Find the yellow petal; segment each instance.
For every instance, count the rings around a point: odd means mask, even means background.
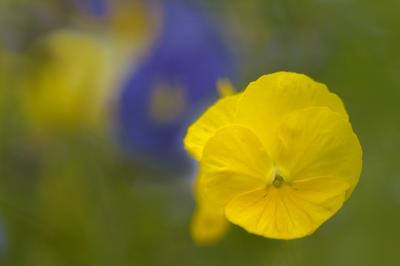
[[[281,239],[291,239],[303,237],[312,233],[324,222],[337,212],[343,204],[348,184],[337,178],[324,178],[322,179],[311,179],[300,183],[286,184],[279,188],[271,186],[242,194],[236,197],[229,202],[226,208],[226,216],[231,222],[240,226],[247,230],[248,232],[270,238]]]
[[[216,104],[212,106],[194,123],[189,127],[187,134],[184,140],[184,144],[186,149],[196,160],[200,160],[202,156],[204,146],[210,137],[215,134],[217,130],[227,125],[232,123],[235,115],[237,102],[240,97],[240,93],[239,95],[230,96],[219,100]]]
[[[219,79],[218,82],[217,86],[218,92],[221,98],[226,97],[234,95],[236,91],[235,90],[231,82],[227,79]]]
[[[283,116],[295,110],[315,106],[326,106],[334,111],[347,116],[346,111],[342,102],[338,96],[330,92],[324,84],[316,82],[304,75],[295,73],[285,72],[279,72],[263,76],[254,82],[250,83],[244,92],[242,97],[238,104],[237,111],[237,122],[243,125],[246,125],[253,129],[268,149],[275,134],[276,128]]]
[[[211,245],[217,243],[226,233],[229,228],[229,223],[225,217],[224,212],[222,208],[215,208],[209,205],[202,205],[197,207],[193,216],[192,220],[191,229],[191,233],[192,237],[196,244],[201,245]]]
[[[229,223],[225,217],[223,207],[209,200],[204,194],[204,187],[201,176],[196,177],[196,181],[194,189],[196,204],[197,205],[194,214],[192,218],[191,229],[191,233],[192,237],[196,244],[201,245],[211,245],[216,243],[223,238],[227,231],[229,227]]]
[[[329,109],[325,107],[313,107],[297,111],[290,114],[285,117],[279,127],[277,138],[272,150],[273,158],[280,172],[290,180],[295,180],[328,176],[334,176],[342,179],[350,184],[348,196],[357,184],[361,172],[362,160],[362,151],[359,141],[347,119],[341,115],[333,112]]]
[[[232,125],[223,128],[217,131],[214,136],[210,138],[205,147],[201,161],[201,172],[206,195],[213,201],[223,205],[227,203],[231,198],[241,193],[261,187],[264,187],[268,182],[272,182],[272,163],[262,144],[254,133],[248,129],[237,125]]]

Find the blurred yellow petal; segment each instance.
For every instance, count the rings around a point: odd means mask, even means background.
[[[262,187],[271,182],[272,174],[272,163],[262,144],[254,133],[248,129],[237,125],[231,125],[223,128],[217,131],[214,136],[210,138],[205,147],[203,156],[201,160],[201,172],[206,194],[211,200],[220,204],[225,204],[233,197],[240,193]]]
[[[232,123],[234,119],[236,107],[237,102],[240,97],[240,94],[231,96],[220,99],[217,103],[212,106],[194,123],[188,128],[187,134],[184,140],[184,144],[187,151],[197,160],[201,159],[204,147],[209,138],[213,136],[217,130],[223,127]]]
[[[141,4],[136,1],[128,1],[124,2],[120,1],[110,1],[112,10],[111,15],[111,19],[110,30],[113,34],[127,39],[130,38],[134,40],[136,35],[144,35],[150,32],[154,31],[154,27],[159,23],[157,20],[160,16],[159,11],[152,10],[155,14],[153,14]]]
[[[196,202],[196,208],[192,218],[191,229],[191,233],[192,237],[196,244],[201,245],[212,245],[217,243],[227,232],[229,228],[229,223],[225,217],[224,210],[223,206],[216,204],[205,197],[204,190],[203,180],[201,177],[197,177],[195,183],[194,190]]]
[[[312,107],[293,112],[285,117],[279,127],[277,134],[277,139],[273,147],[272,156],[280,172],[286,176],[286,181],[328,176],[334,176],[342,179],[350,184],[349,195],[356,185],[360,176],[362,164],[362,152],[360,144],[357,137],[354,133],[350,124],[345,116],[332,112],[328,107]]]
[[[209,205],[202,205],[197,207],[194,214],[192,218],[191,231],[192,237],[195,242],[199,245],[209,245],[216,244],[226,233],[229,228],[229,223],[225,217],[223,208],[216,209]]]
[[[325,178],[323,179],[316,179],[290,184],[284,184],[280,189],[273,186],[241,194],[229,202],[226,208],[226,216],[231,222],[240,226],[247,230],[248,232],[270,238],[281,239],[293,239],[303,237],[312,233],[324,222],[337,212],[342,205],[345,199],[345,192],[349,185],[337,178]]]
[[[234,88],[232,83],[227,79],[220,79],[218,82],[217,86],[220,97],[226,97],[234,95],[236,92]]]
[[[237,111],[237,122],[250,127],[258,134],[261,140],[267,148],[271,145],[278,125],[283,116],[293,111],[307,107],[318,106],[325,106],[347,117],[346,111],[342,102],[338,96],[330,92],[324,84],[316,82],[310,78],[302,74],[286,72],[278,72],[263,76],[254,82],[250,83],[243,93],[243,96],[238,104]]]

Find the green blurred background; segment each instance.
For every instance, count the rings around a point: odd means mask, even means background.
[[[338,213],[311,236],[295,241],[270,240],[252,235],[236,227],[219,243],[210,247],[197,247],[191,239],[189,228],[194,204],[191,185],[195,170],[158,167],[161,161],[138,155],[129,156],[122,150],[114,133],[114,113],[118,106],[119,78],[113,78],[147,53],[160,30],[161,13],[155,0],[150,11],[136,10],[137,2],[115,1],[134,8],[116,9],[110,17],[93,13],[75,1],[58,1],[0,0],[0,265],[18,266],[91,265],[348,265],[400,265],[398,253],[400,233],[400,184],[398,153],[400,149],[400,52],[400,2],[395,0],[303,0],[197,1],[197,5],[211,18],[232,53],[236,67],[232,80],[238,90],[261,75],[281,70],[300,72],[324,83],[345,102],[354,128],[363,146],[363,172],[358,186],[350,199]],[[78,31],[84,35],[95,36],[112,54],[106,70],[96,70],[80,90],[85,90],[85,100],[77,96],[63,107],[64,92],[57,85],[63,86],[63,80],[50,82],[51,92],[42,92],[49,97],[30,95],[32,89],[47,83],[37,80],[43,67],[46,77],[59,74],[64,78],[70,70],[83,71],[80,50],[83,46],[72,47],[67,57],[77,64],[65,68],[66,74],[47,69],[48,57],[42,43],[53,33],[63,29]],[[92,80],[112,72],[107,89]],[[93,108],[97,118],[86,117],[95,97],[103,98]],[[131,63],[117,58],[133,58]]]

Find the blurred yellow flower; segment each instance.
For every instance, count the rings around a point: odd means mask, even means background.
[[[252,233],[270,238],[281,239],[291,239],[303,237],[312,233],[323,223],[338,211],[351,194],[357,183],[361,172],[362,162],[362,150],[357,137],[353,131],[343,104],[338,96],[330,92],[325,85],[314,81],[305,75],[286,72],[280,72],[263,76],[248,86],[244,92],[221,99],[204,113],[189,129],[184,142],[189,153],[200,162],[200,178],[197,182],[199,192],[215,210],[221,209],[228,220]]]
[[[22,105],[26,116],[34,128],[42,132],[49,129],[67,131],[78,129],[96,127],[103,124],[109,113],[127,64],[132,64],[134,56],[132,52],[128,56],[127,52],[120,49],[119,45],[103,35],[90,34],[82,31],[74,30],[60,30],[52,33],[39,43],[44,52],[42,60],[28,76],[23,85]]]
[[[147,14],[144,9],[136,3],[124,8],[114,4],[110,24],[93,26],[84,24],[74,29],[60,29],[52,32],[36,44],[34,52],[40,52],[40,59],[33,62],[33,68],[24,80],[21,99],[23,110],[33,129],[41,133],[53,131],[65,132],[93,128],[97,129],[105,124],[108,119],[119,93],[120,86],[129,72],[136,64],[152,37],[154,25],[151,19],[146,19]]]
[[[109,98],[109,87],[112,78],[107,68],[110,59],[104,44],[101,40],[77,31],[60,30],[50,35],[44,41],[45,57],[41,67],[34,70],[31,76],[25,85],[23,101],[26,113],[33,125],[43,130],[49,127],[65,130],[73,128],[95,124],[99,122],[100,113],[105,111],[103,101]]]

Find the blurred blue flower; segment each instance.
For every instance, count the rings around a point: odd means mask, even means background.
[[[143,159],[157,161],[159,166],[163,164],[173,167],[185,165],[186,157],[182,145],[182,138],[186,126],[194,115],[211,102],[218,98],[216,83],[218,79],[231,77],[233,73],[232,58],[215,26],[207,16],[199,9],[185,1],[165,1],[162,7],[163,14],[161,32],[153,44],[148,55],[132,72],[123,87],[119,101],[119,131],[123,146],[129,151]]]
[[[91,15],[99,17],[102,17],[107,15],[109,10],[108,1],[106,0],[75,0],[76,3],[79,8],[84,11]]]

